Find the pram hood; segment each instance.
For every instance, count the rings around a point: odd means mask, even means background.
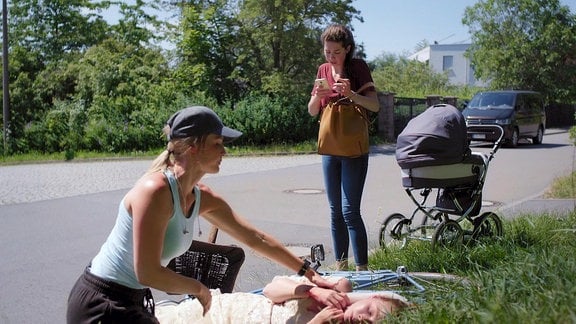
[[[402,169],[407,169],[419,167],[460,163],[464,158],[470,154],[470,150],[467,138],[467,131],[464,117],[460,111],[452,105],[444,104],[439,104],[430,107],[420,114],[409,121],[407,125],[397,138],[396,151],[396,158],[397,162]]]

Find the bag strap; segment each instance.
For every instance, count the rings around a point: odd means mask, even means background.
[[[375,87],[375,84],[372,82],[367,82],[356,91],[354,92],[358,94],[359,93],[370,87]],[[334,103],[338,103],[343,100],[350,99],[347,97],[342,97],[334,102]]]
[[[376,87],[375,86],[373,82],[367,82],[354,93],[359,93],[372,86]],[[346,100],[350,98],[348,97],[342,97],[335,101],[334,100],[334,104],[337,104],[344,100]]]
[[[356,93],[360,93],[370,87],[375,87],[375,86],[374,82],[368,82],[366,83],[356,91]]]
[[[360,107],[361,109],[362,110],[357,110],[366,122],[368,124],[372,124],[373,121],[370,121],[370,117],[369,119],[367,112],[367,109],[359,105],[354,106],[356,107]],[[366,89],[370,87],[375,87],[375,86],[374,82],[367,82],[356,91],[357,95],[358,94]]]

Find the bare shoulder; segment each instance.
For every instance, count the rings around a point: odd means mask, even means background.
[[[201,192],[200,195],[200,214],[209,221],[213,223],[213,224],[217,223],[221,226],[225,226],[228,222],[223,220],[228,220],[235,219],[235,217],[231,207],[225,200],[225,199],[205,184],[199,183],[198,182],[198,186]]]
[[[168,182],[164,174],[160,172],[156,172],[154,173],[148,174],[141,177],[136,183],[133,189],[140,191],[148,192],[153,193],[167,189],[169,186]]]
[[[198,185],[199,189],[201,190],[202,194],[214,195],[215,194],[213,190],[207,185],[203,183],[199,182]]]
[[[148,174],[141,177],[126,195],[125,199],[125,203],[129,205],[146,200],[156,200],[156,198],[167,198],[170,194],[169,185],[163,173],[157,171],[156,173]],[[158,199],[161,201],[166,199]],[[167,202],[171,202],[170,198]]]
[[[203,183],[198,183],[198,187],[200,190],[201,194],[202,204],[206,203],[207,204],[222,202],[224,202],[224,200],[222,196],[221,196],[213,190],[207,185]]]

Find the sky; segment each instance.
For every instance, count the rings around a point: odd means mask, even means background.
[[[447,44],[470,43],[471,39],[468,31],[468,27],[463,25],[461,21],[466,7],[474,5],[478,0],[356,0],[351,4],[361,12],[364,22],[353,21],[352,25],[354,29],[353,33],[357,44],[363,43],[368,60],[372,60],[385,53],[399,55],[412,54],[419,43],[425,39],[430,45],[436,41],[440,44]],[[576,0],[560,0],[560,4],[569,6],[572,13],[576,13]]]
[[[352,24],[354,29],[353,33],[357,44],[363,44],[368,62],[383,54],[409,55],[414,53],[418,44],[424,40],[431,44],[436,41],[440,44],[448,44],[471,43],[471,38],[468,32],[468,27],[463,25],[461,21],[466,7],[472,6],[479,0],[356,0],[351,4],[359,10],[364,22],[354,20]],[[560,4],[569,6],[572,13],[576,15],[576,0],[560,0]],[[110,9],[105,15],[109,21],[116,22],[120,13]],[[132,4],[135,0],[126,0]]]

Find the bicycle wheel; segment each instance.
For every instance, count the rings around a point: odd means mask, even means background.
[[[462,244],[463,240],[463,230],[460,225],[456,221],[452,220],[445,220],[437,227],[435,232],[432,238],[432,248],[443,246],[453,246],[457,245]]]
[[[489,238],[501,237],[503,234],[503,225],[501,220],[495,213],[491,212],[485,212],[474,220],[474,227],[472,236],[474,240],[478,240],[482,238],[482,237]]]
[[[409,221],[406,217],[399,213],[395,213],[388,216],[384,221],[381,227],[379,235],[380,241],[380,246],[383,248],[388,248],[397,247],[401,248],[405,247],[407,243],[407,239],[409,232]]]

